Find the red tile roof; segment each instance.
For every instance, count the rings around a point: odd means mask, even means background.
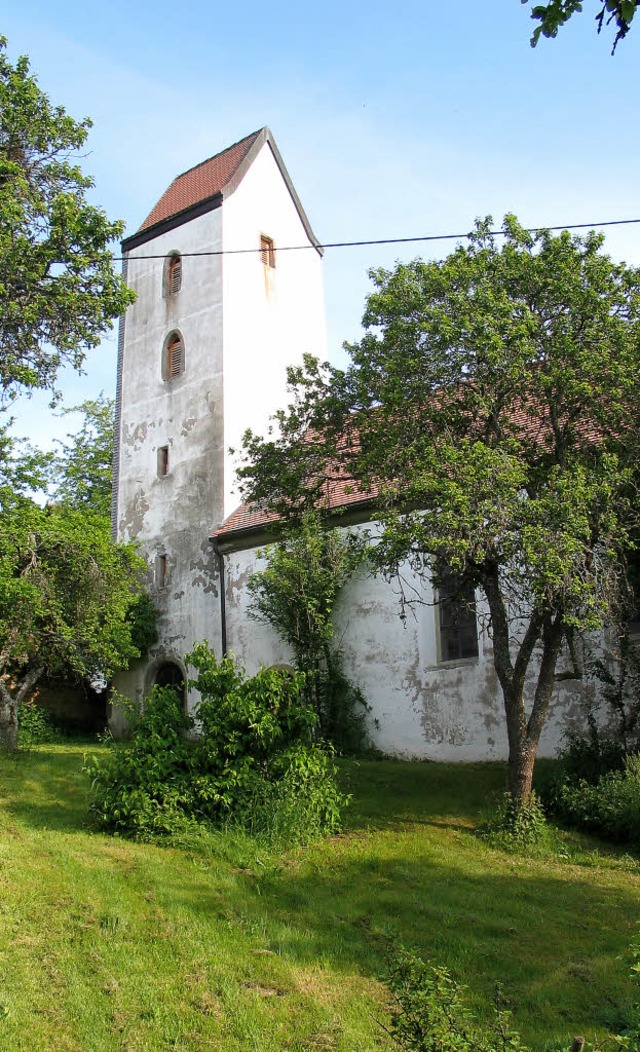
[[[221,152],[176,177],[139,228],[142,231],[186,210],[201,202],[221,193],[233,177],[256,141],[265,129],[260,129]]]
[[[215,539],[225,540],[240,534],[247,535],[254,532],[260,532],[280,519],[279,513],[259,503],[248,503],[237,508],[212,535]],[[365,490],[351,479],[333,479],[325,483],[324,495],[321,505],[326,510],[334,511],[345,510],[360,505],[370,505],[379,493],[378,486]]]

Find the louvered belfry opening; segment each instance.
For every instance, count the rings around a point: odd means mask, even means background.
[[[184,343],[180,334],[174,332],[169,337],[166,344],[163,367],[163,378],[166,380],[171,380],[183,374],[185,369],[185,364]]]
[[[181,289],[182,275],[182,261],[181,256],[176,254],[171,257],[169,264],[168,287],[169,295],[175,295]]]
[[[264,235],[261,235],[260,242],[260,257],[263,264],[271,268],[275,268],[275,258],[274,243],[272,239]]]
[[[182,258],[179,252],[173,252],[165,257],[163,271],[163,297],[168,299],[176,295],[180,291],[182,283]]]

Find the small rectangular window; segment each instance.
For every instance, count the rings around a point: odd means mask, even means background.
[[[274,243],[272,239],[261,234],[260,243],[260,257],[263,264],[271,268],[275,268],[275,256]]]
[[[169,446],[160,446],[157,451],[157,473],[158,477],[164,477],[168,474],[169,466]]]
[[[166,587],[168,580],[168,563],[166,555],[162,554],[163,555],[157,555],[155,561],[155,588],[160,589]]]
[[[437,606],[439,637],[439,657],[442,662],[478,657],[478,644],[474,586],[462,583],[458,577],[450,571],[446,571],[441,575]]]

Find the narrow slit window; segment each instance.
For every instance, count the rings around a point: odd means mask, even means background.
[[[157,473],[158,477],[164,477],[168,474],[169,468],[169,446],[160,446],[157,451]]]
[[[185,358],[184,343],[180,334],[174,332],[167,340],[165,347],[163,366],[163,379],[170,380],[175,378],[183,374],[185,370]]]
[[[168,582],[168,563],[166,554],[157,555],[155,561],[155,585],[157,589],[161,589],[165,588]]]
[[[438,604],[437,609],[439,636],[440,661],[451,661],[477,657],[478,651],[477,625],[474,588],[470,585],[462,584],[454,573],[447,571],[442,575],[438,592]]]
[[[260,242],[260,257],[263,264],[265,267],[275,268],[275,256],[274,243],[272,239],[264,235],[261,235]]]

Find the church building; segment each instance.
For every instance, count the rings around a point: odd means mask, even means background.
[[[230,651],[251,673],[260,666],[290,661],[290,654],[271,628],[249,619],[246,581],[260,560],[260,547],[269,540],[266,515],[259,509],[240,506],[233,453],[247,428],[265,434],[271,414],[286,404],[286,367],[300,362],[304,353],[327,358],[320,247],[269,129],[265,127],[175,178],[136,233],[122,241],[126,278],[138,297],[120,324],[113,521],[117,539],[136,540],[149,566],[154,601],[159,611],[159,639],[149,657],[118,677],[117,689],[141,701],[154,684],[178,684],[187,678],[184,658],[195,642],[207,639],[218,655]],[[348,584],[338,615],[338,636],[348,676],[362,691],[371,708],[371,737],[384,752],[394,755],[451,760],[502,759],[508,754],[502,698],[493,667],[491,644],[481,603],[463,625],[448,622],[446,602],[430,592],[411,618],[400,620],[398,596],[388,583],[364,575]],[[558,685],[539,754],[552,755],[565,729],[583,722],[589,691],[580,680],[565,679]],[[358,528],[375,517],[371,501],[344,494],[348,510],[340,528]],[[119,714],[114,710],[111,728],[119,730]]]

